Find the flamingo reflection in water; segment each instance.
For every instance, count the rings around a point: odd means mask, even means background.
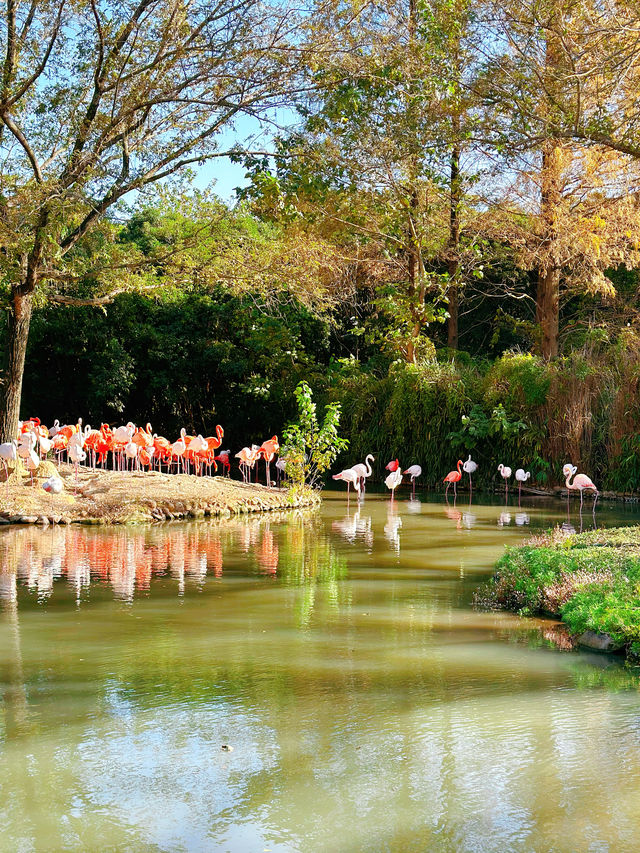
[[[359,506],[352,517],[349,513],[342,519],[333,521],[331,526],[333,532],[337,533],[349,542],[353,543],[358,539],[362,539],[367,547],[371,548],[373,542],[372,523],[371,516],[361,517],[361,510]]]
[[[389,502],[387,512],[387,522],[384,527],[384,534],[394,551],[399,554],[400,550],[400,529],[402,526],[402,520],[395,508],[393,502]]]

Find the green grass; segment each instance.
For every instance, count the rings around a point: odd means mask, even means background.
[[[566,623],[571,633],[577,636],[588,630],[608,635],[632,657],[640,657],[640,526],[593,531],[577,535],[567,535],[558,529],[531,540],[525,545],[508,549],[497,563],[494,577],[476,592],[476,603],[482,606],[514,610],[522,614],[545,613],[559,617]]]

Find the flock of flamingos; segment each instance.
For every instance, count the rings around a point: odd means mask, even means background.
[[[21,458],[32,477],[49,453],[56,454],[59,462],[63,454],[75,465],[77,478],[78,465],[88,462],[93,469],[108,467],[110,453],[112,471],[151,469],[171,472],[210,476],[212,471],[217,472],[219,462],[225,475],[231,475],[230,450],[220,450],[225,430],[218,424],[215,437],[188,436],[183,427],[179,438],[173,442],[152,432],[150,423],[144,429],[131,423],[113,428],[103,423],[99,430],[83,425],[81,419],[74,425],[60,426],[58,419],[49,429],[36,418],[21,422],[18,439],[0,445],[0,459],[4,464],[8,487],[8,463]],[[256,483],[259,459],[264,459],[266,485],[271,486],[271,463],[281,450],[276,435],[260,444],[242,448],[235,456],[244,482],[251,482],[251,470],[256,467]],[[374,456],[369,453],[364,461],[333,475],[332,479],[347,482],[347,496],[352,485],[359,499],[365,491],[367,478],[371,476]],[[393,501],[396,488],[402,483],[404,476],[409,476],[415,495],[415,482],[423,472],[418,464],[403,470],[397,457],[384,467],[389,473],[385,480]],[[599,494],[597,487],[586,474],[578,474],[575,466],[567,464],[562,468],[568,493],[579,490],[582,507],[584,490],[594,492],[594,508]],[[457,467],[444,477],[446,497],[451,484],[457,496],[457,486],[466,472],[472,492],[472,476],[479,466],[469,456],[466,461],[458,460]],[[63,490],[63,483],[55,474],[42,484],[46,491],[57,493]],[[529,479],[531,473],[519,467],[514,473],[520,494],[523,483]],[[500,464],[498,470],[503,478],[507,495],[512,472],[510,467]],[[286,459],[281,457],[275,461],[278,484],[286,466]]]

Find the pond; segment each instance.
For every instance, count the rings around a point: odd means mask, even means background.
[[[341,851],[619,851],[636,849],[640,826],[640,676],[616,657],[565,650],[555,622],[473,610],[471,596],[505,546],[567,518],[561,502],[512,499],[510,505],[397,499],[369,493],[361,506],[331,492],[319,510],[222,521],[106,529],[78,527],[0,529],[0,849],[10,851]],[[638,523],[639,512],[618,504],[598,506],[597,524]],[[594,523],[585,505],[583,526]],[[577,505],[570,521],[578,527]]]

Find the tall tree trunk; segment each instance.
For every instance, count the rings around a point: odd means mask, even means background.
[[[9,313],[8,343],[6,381],[2,394],[0,414],[0,441],[7,442],[17,437],[25,359],[32,312],[32,291],[24,292],[23,287],[14,287],[12,295],[12,309]]]
[[[562,152],[561,144],[556,139],[547,139],[543,147],[541,178],[541,215],[543,226],[543,261],[538,269],[536,301],[536,320],[540,328],[539,352],[546,361],[558,356],[560,269],[555,258],[554,244],[557,238],[557,220],[561,200]]]
[[[551,0],[549,23],[546,32],[545,67],[545,86],[547,97],[545,108],[549,134],[543,143],[540,179],[542,235],[541,260],[538,268],[536,302],[536,319],[540,329],[539,349],[543,359],[549,360],[558,356],[560,268],[557,257],[556,245],[562,193],[563,153],[562,143],[553,135],[557,114],[555,100],[558,96],[556,76],[562,61],[562,53],[558,31],[561,25],[564,12],[562,0]]]
[[[549,360],[558,356],[559,310],[559,290],[560,270],[556,267],[552,267],[544,271],[538,271],[538,276],[536,306],[536,318],[540,328],[540,353],[545,360]]]
[[[450,159],[450,194],[449,255],[447,264],[449,277],[448,334],[448,346],[452,349],[458,349],[459,325],[459,241],[460,235],[459,210],[461,199],[460,161],[460,146],[455,142]],[[459,133],[459,116],[454,116],[454,133]]]

